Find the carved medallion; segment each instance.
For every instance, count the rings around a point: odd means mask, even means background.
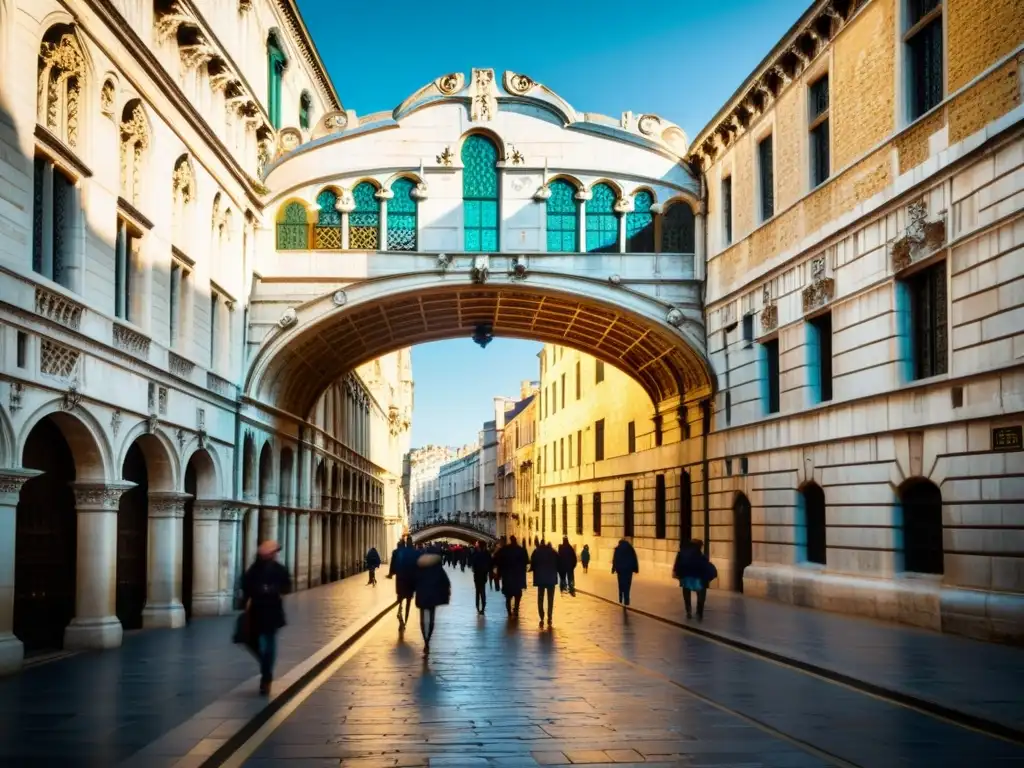
[[[437,87],[445,96],[451,96],[462,90],[464,86],[464,77],[462,73],[449,73],[439,78],[436,82]]]

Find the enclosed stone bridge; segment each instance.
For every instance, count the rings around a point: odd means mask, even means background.
[[[449,522],[440,523],[424,525],[410,530],[410,535],[413,541],[417,545],[444,538],[452,538],[471,544],[481,541],[488,545],[497,542],[497,537],[485,530],[467,523]]]

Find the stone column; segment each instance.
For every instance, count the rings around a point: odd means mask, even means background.
[[[179,628],[185,625],[186,619],[181,597],[184,503],[190,498],[188,494],[167,491],[159,492],[154,491],[149,493],[148,506],[149,510],[147,598],[142,614],[143,626],[147,628]]]
[[[253,500],[244,501],[245,506],[242,511],[244,518],[244,538],[245,544],[242,559],[241,570],[245,569],[254,562],[258,546],[259,530],[259,520],[260,510],[257,501]]]
[[[282,523],[281,528],[283,532],[282,540],[279,543],[282,549],[280,556],[280,560],[290,574],[294,575],[293,569],[294,563],[293,553],[291,548],[293,539],[292,524],[293,513],[289,510],[281,509],[279,512]]]
[[[339,579],[342,566],[341,543],[341,514],[336,512],[330,516],[330,566],[329,577],[331,581],[335,581]]]
[[[112,648],[121,646],[123,629],[116,615],[117,519],[120,497],[126,491],[134,487],[134,483],[121,481],[117,482],[79,482],[72,484],[76,499],[77,537],[76,550],[76,594],[75,617],[64,631],[64,649],[79,650]]]
[[[193,569],[192,592],[192,615],[197,616],[211,616],[220,614],[222,594],[219,575],[220,563],[220,524],[222,516],[223,501],[195,501],[193,507]]]
[[[0,675],[16,672],[21,668],[24,655],[23,643],[13,634],[13,621],[15,586],[16,524],[16,511],[22,485],[42,472],[30,469],[2,469],[0,473]]]
[[[310,516],[309,555],[309,583],[310,587],[318,586],[321,582],[321,513],[317,512],[312,512]]]
[[[296,559],[295,576],[296,589],[306,589],[309,584],[309,549],[310,527],[310,513],[306,511],[296,513],[297,520],[296,533],[297,555]]]
[[[237,506],[223,505],[219,522],[218,575],[219,599],[218,614],[229,614],[233,612],[235,592],[239,583],[239,554],[237,550],[239,521],[242,511]]]

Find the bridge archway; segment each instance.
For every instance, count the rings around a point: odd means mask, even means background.
[[[481,541],[489,545],[497,542],[497,538],[483,530],[471,526],[454,523],[440,523],[419,528],[411,532],[410,535],[415,545],[425,544],[439,539],[448,538],[456,539],[471,545]]]

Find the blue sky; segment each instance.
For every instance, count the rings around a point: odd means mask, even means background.
[[[522,72],[553,89],[579,111],[599,112],[615,117],[626,111],[655,113],[680,125],[692,140],[808,6],[811,0],[719,0],[715,2],[683,0],[665,4],[603,0],[567,0],[505,4],[397,0],[340,4],[337,0],[297,0],[344,105],[360,114],[392,109],[409,95],[441,74],[481,67]],[[520,380],[538,377],[535,343],[496,338],[484,351],[468,338],[419,346],[412,351],[416,394],[412,439],[414,447],[430,443],[462,444],[474,440],[483,421],[491,416],[493,395],[517,395]]]

